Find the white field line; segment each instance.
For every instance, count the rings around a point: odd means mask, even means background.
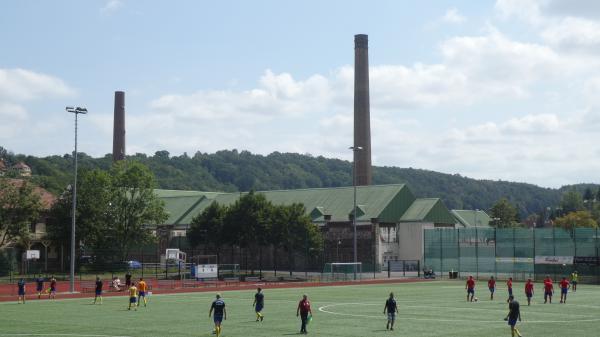
[[[319,307],[318,310],[325,313],[341,316],[360,317],[381,319],[384,320],[386,316],[382,315],[377,316],[364,314],[343,313],[332,311],[326,309],[345,305],[372,306],[376,304],[362,303],[343,303],[339,304],[332,304]],[[591,322],[595,322],[600,321],[600,318],[591,318],[595,316],[589,316],[575,315],[563,313],[553,313],[555,314],[559,314],[564,317],[568,317],[579,316],[584,318],[577,318],[565,320],[526,320],[525,323],[544,323],[548,324],[557,323],[568,323]],[[461,322],[484,323],[494,323],[503,322],[500,320],[479,320],[455,318],[449,319],[432,318],[412,317],[401,317],[402,320],[428,321],[441,322]],[[461,311],[465,309],[478,310],[474,308],[456,308],[442,307],[449,311]],[[406,306],[407,307],[412,307],[431,308],[435,306]],[[504,313],[508,312],[505,310],[500,310],[486,309],[492,311],[498,311]],[[398,316],[403,316],[402,310],[400,311]],[[438,305],[434,307],[440,308]]]

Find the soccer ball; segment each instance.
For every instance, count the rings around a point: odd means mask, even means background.
[[[478,298],[476,297],[475,296],[473,300],[476,302],[478,301]]]

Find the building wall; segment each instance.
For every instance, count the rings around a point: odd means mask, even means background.
[[[398,226],[398,256],[400,260],[422,260],[424,252],[423,241],[423,229],[431,229],[436,226],[432,223],[400,223]]]

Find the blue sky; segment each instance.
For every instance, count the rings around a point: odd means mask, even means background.
[[[521,181],[552,187],[581,182],[598,182],[600,146],[594,141],[600,122],[600,112],[597,108],[600,86],[600,5],[591,0],[401,1],[171,1],[99,0],[95,1],[4,1],[0,6],[0,145],[14,152],[38,155],[63,154],[72,151],[72,117],[63,110],[66,105],[84,105],[91,112],[81,119],[80,150],[98,157],[112,150],[112,114],[114,90],[126,91],[127,153],[168,150],[174,155],[236,148],[264,155],[274,151],[308,153],[346,159],[351,159],[352,126],[353,34],[369,34],[373,160],[375,165],[421,168],[485,179]]]

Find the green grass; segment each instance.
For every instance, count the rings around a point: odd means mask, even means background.
[[[478,303],[466,303],[463,282],[441,282],[284,289],[265,289],[265,322],[256,323],[252,303],[254,290],[222,292],[227,305],[228,318],[224,323],[223,336],[295,336],[299,330],[299,320],[295,317],[296,304],[305,291],[312,303],[314,318],[308,329],[310,336],[479,336],[510,336],[509,328],[502,318],[507,314],[506,289],[498,289],[495,302],[490,301],[483,281],[478,283]],[[88,335],[145,337],[152,336],[211,336],[212,322],[208,317],[208,310],[215,293],[193,293],[189,294],[153,295],[147,308],[142,307],[136,312],[126,310],[127,297],[105,297],[103,305],[91,305],[92,298],[48,301],[30,301],[25,304],[0,303],[0,336],[45,336],[81,336]],[[528,307],[523,296],[523,284],[516,284],[515,293],[522,306],[523,322],[518,325],[525,336],[597,336],[600,325],[600,286],[582,285],[576,293],[570,293],[568,304],[559,304],[557,296],[553,305],[542,305],[540,284],[536,284],[535,303]],[[382,313],[385,300],[391,290],[396,294],[400,311],[394,332],[385,330],[386,319]]]

